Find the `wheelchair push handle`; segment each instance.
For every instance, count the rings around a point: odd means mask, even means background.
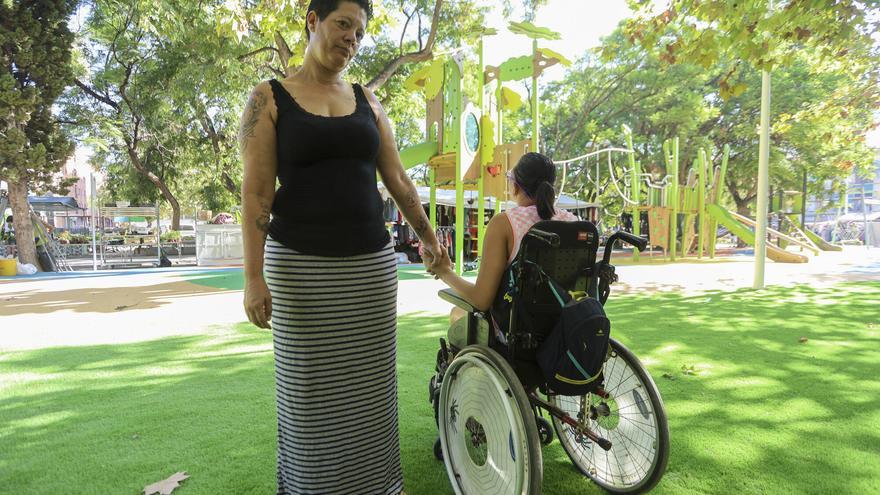
[[[617,231],[609,237],[606,243],[603,257],[603,261],[606,263],[610,262],[612,247],[617,240],[621,240],[633,246],[641,252],[647,247],[647,240],[624,231]]]
[[[560,238],[558,234],[544,231],[539,229],[532,228],[527,232],[526,236],[532,237],[541,241],[552,247],[558,247],[560,244]]]

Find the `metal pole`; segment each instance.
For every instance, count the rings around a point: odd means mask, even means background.
[[[97,206],[97,201],[96,182],[94,174],[90,174],[91,194],[91,206],[90,210],[91,214],[92,240],[93,262],[93,271],[97,271],[97,254],[96,231],[96,216],[95,214]]]
[[[867,183],[862,183],[862,197],[864,233],[864,243],[866,248],[870,249],[871,245],[871,237],[870,226],[867,219]]]
[[[535,152],[539,151],[539,116],[538,79],[537,74],[533,72],[532,79],[532,136],[531,151]],[[538,56],[538,44],[537,39],[533,39],[533,59]]]
[[[160,205],[158,200],[155,205],[156,209],[156,228],[157,254],[157,267],[161,267],[161,235],[159,226],[160,218]]]
[[[478,145],[475,151],[480,171],[478,181],[478,192],[477,199],[478,203],[477,226],[477,257],[481,259],[485,228],[485,179],[486,167],[482,159],[483,138],[487,133],[483,133],[483,125],[488,120],[483,118],[486,112],[484,98],[485,81],[484,52],[484,45],[483,38],[481,35],[478,48],[479,56],[478,89],[479,125],[478,123]]]
[[[760,129],[758,183],[755,240],[755,267],[753,288],[760,289],[764,287],[764,282],[766,254],[766,244],[769,186],[769,136],[770,114],[771,82],[770,73],[764,69],[762,73],[761,124]]]
[[[806,221],[807,199],[807,182],[808,178],[806,169],[805,168],[803,177],[802,200],[801,226],[802,230],[806,230]]]
[[[456,100],[453,105],[454,111],[452,126],[458,133],[451,138],[455,140],[455,181],[456,201],[455,224],[455,274],[462,275],[465,261],[464,248],[465,211],[464,198],[463,177],[464,173],[462,159],[465,144],[464,129],[462,123],[463,99],[462,82],[463,74],[457,62],[453,59],[447,63],[448,67],[455,71],[452,80],[447,79],[447,83],[454,85],[454,96]]]

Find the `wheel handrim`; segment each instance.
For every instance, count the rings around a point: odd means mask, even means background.
[[[597,445],[584,438],[567,425],[562,424],[554,418],[559,436],[572,460],[582,471],[599,484],[609,488],[633,490],[647,482],[660,459],[660,448],[659,441],[660,429],[658,419],[645,384],[638,375],[618,353],[614,352],[605,364],[605,389],[609,396],[606,400],[592,393],[582,396],[553,396],[550,401],[576,419],[583,399],[588,402],[588,412],[591,405],[596,406],[605,403],[608,407],[607,415],[601,415],[588,421],[589,427],[600,436],[611,441],[613,446],[610,451],[606,451]]]
[[[523,429],[523,420],[514,399],[505,392],[509,386],[501,381],[487,360],[476,354],[458,356],[449,366],[441,389],[439,406],[441,410],[440,435],[446,468],[456,494],[498,493],[521,494],[528,485],[527,481],[526,450],[528,446],[526,435]],[[509,423],[506,418],[516,418]],[[473,441],[482,437],[484,441]]]

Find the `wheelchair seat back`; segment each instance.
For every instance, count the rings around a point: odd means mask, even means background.
[[[583,292],[595,295],[596,281],[595,267],[599,241],[599,234],[594,224],[587,222],[542,221],[535,224],[523,238],[517,255],[505,272],[499,294],[493,309],[493,314],[499,320],[507,322],[507,355],[516,368],[516,362],[533,363],[537,349],[552,329],[558,319],[561,308],[559,296],[570,298],[567,292]],[[555,294],[548,279],[553,279],[564,294]]]

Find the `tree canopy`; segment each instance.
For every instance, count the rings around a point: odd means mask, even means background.
[[[673,0],[658,12],[651,1],[629,0],[635,12],[595,50],[587,51],[562,80],[546,85],[541,95],[542,145],[557,160],[621,142],[624,123],[633,130],[637,158],[648,172],[666,174],[661,152],[663,140],[680,137],[682,175],[702,147],[716,165],[724,144],[732,146],[727,189],[736,208],[746,212],[755,195],[760,70],[773,69],[772,180],[776,187],[798,188],[805,172],[812,178],[811,191],[822,194],[827,179],[839,181],[854,170],[866,170],[873,158],[864,137],[875,124],[872,114],[880,103],[878,49],[871,37],[880,19],[877,1],[780,0],[770,9],[767,1]],[[75,60],[57,63],[52,77],[69,87],[61,100],[65,122],[81,142],[95,149],[93,161],[107,173],[110,197],[138,202],[162,201],[172,210],[175,227],[182,209],[227,210],[238,204],[242,171],[235,134],[247,94],[262,80],[285,77],[302,62],[306,0],[250,2],[211,0],[205,2],[93,0],[79,11],[87,18],[77,36]],[[472,45],[485,22],[487,3],[477,0],[397,0],[375,3],[375,15],[368,28],[369,38],[345,77],[369,85],[380,98],[393,123],[400,148],[423,141],[424,107],[421,96],[403,89],[405,78],[440,51]],[[527,109],[505,115],[505,141],[512,141],[527,135]],[[35,124],[41,114],[15,102],[26,94],[7,91],[10,79],[1,75],[0,95]],[[531,16],[547,1],[506,2],[501,7]],[[614,210],[619,201],[607,188],[595,197]],[[63,134],[52,134],[52,149],[64,156]],[[43,107],[45,125],[53,122],[49,105]],[[23,149],[14,138],[2,146]],[[573,180],[586,180],[587,175],[574,170]],[[466,92],[475,90],[474,81],[465,81]],[[72,2],[44,2],[48,4],[72,7]]]

